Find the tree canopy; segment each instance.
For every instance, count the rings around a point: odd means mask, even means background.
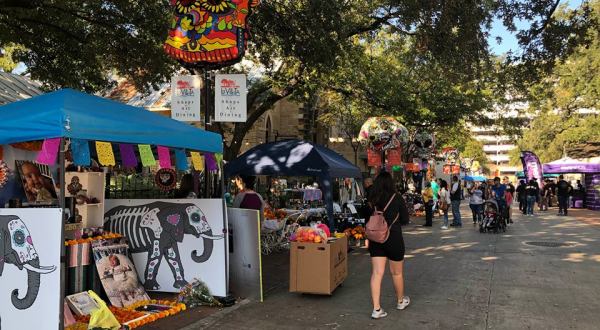
[[[260,73],[252,82],[248,97],[248,122],[231,125],[217,125],[217,129],[231,136],[226,145],[226,158],[236,156],[247,130],[277,101],[289,96],[304,101],[325,90],[341,93],[364,105],[368,113],[388,113],[397,116],[407,124],[434,128],[456,124],[459,120],[477,117],[479,111],[488,108],[495,78],[487,39],[494,19],[500,19],[510,30],[517,31],[515,23],[519,19],[531,22],[530,27],[517,33],[524,52],[507,55],[502,68],[520,69],[523,81],[537,81],[540,72],[545,72],[589,40],[587,32],[596,22],[592,19],[588,2],[584,1],[578,9],[558,15],[558,0],[443,1],[351,0],[274,0],[262,2],[251,17],[252,37],[247,58]],[[0,49],[15,44],[22,48],[10,54],[14,62],[24,62],[31,77],[45,82],[48,88],[71,87],[91,92],[106,89],[113,74],[131,79],[141,89],[146,89],[166,80],[181,66],[162,53],[162,43],[166,37],[170,10],[168,1],[116,0],[0,0]]]

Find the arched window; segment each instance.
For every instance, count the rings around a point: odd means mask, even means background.
[[[272,124],[270,116],[267,116],[266,125],[265,138],[265,142],[267,143],[271,141]]]

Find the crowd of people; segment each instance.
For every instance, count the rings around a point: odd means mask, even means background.
[[[521,180],[517,189],[519,205],[519,209],[524,215],[533,216],[536,203],[539,211],[547,211],[556,203],[558,207],[558,216],[567,216],[570,203],[570,198],[575,197],[585,201],[585,189],[579,180],[577,180],[577,187],[574,189],[570,182],[566,181],[563,175],[560,175],[557,181],[546,179],[542,188],[535,178],[529,181]]]

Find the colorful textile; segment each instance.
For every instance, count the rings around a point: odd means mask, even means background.
[[[208,171],[217,171],[219,168],[214,154],[212,153],[206,153],[205,157],[206,165]]]
[[[138,159],[137,158],[132,144],[119,144],[119,149],[121,157],[122,165],[125,167],[137,167],[138,163]]]
[[[196,171],[204,171],[204,157],[198,152],[190,152],[191,157],[193,166]]]
[[[171,4],[174,8],[168,37],[164,45],[165,52],[170,56],[182,62],[196,64],[198,63],[214,67],[227,65],[238,61],[243,57],[248,37],[247,19],[251,9],[259,4],[257,0],[170,0]]]
[[[89,145],[88,140],[71,139],[71,152],[72,150],[73,164],[81,166],[89,166],[91,162]]]
[[[96,149],[99,163],[104,166],[112,166],[116,165],[115,158],[111,143],[110,142],[106,142],[96,141]]]
[[[138,145],[141,161],[143,166],[147,167],[156,165],[156,160],[152,151],[151,146],[146,144],[141,144],[143,145]]]
[[[157,146],[157,151],[159,158],[159,164],[161,168],[170,168],[172,167],[170,153],[169,148],[161,146]]]
[[[52,165],[56,163],[60,145],[60,138],[53,138],[49,139],[45,139],[42,145],[42,150],[38,153],[37,160],[38,163],[48,165]]]
[[[175,149],[176,166],[177,170],[179,170],[184,171],[188,169],[188,160],[184,149]]]

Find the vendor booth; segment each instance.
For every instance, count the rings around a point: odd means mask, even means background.
[[[261,238],[258,244],[262,246],[262,254],[270,254],[275,243],[285,239],[285,245],[290,248],[289,259],[290,270],[289,282],[290,292],[295,292],[330,295],[347,277],[347,253],[348,241],[345,233],[335,234],[333,183],[333,178],[359,178],[361,174],[359,169],[334,151],[306,141],[296,140],[284,140],[257,146],[225,165],[225,176],[231,178],[237,175],[288,177],[313,177],[318,181],[319,189],[315,187],[306,187],[302,189],[290,189],[290,193],[297,196],[292,198],[303,201],[298,205],[308,207],[300,210],[287,209],[283,210],[266,210],[263,225],[256,224],[257,220],[249,221],[238,221],[233,209],[229,209],[231,223],[253,223]],[[324,215],[320,215],[320,208],[314,208],[312,202],[324,198],[328,226],[309,219],[324,219]],[[260,271],[264,268],[260,257],[252,257],[245,260],[258,260]],[[283,180],[279,180],[276,185],[284,185]],[[344,182],[345,186],[352,187],[351,183]],[[262,275],[258,287],[262,288]],[[278,229],[279,223],[286,228]]]
[[[101,308],[107,299],[118,322],[132,328],[183,310],[185,306],[173,301],[150,301],[146,291],[176,292],[188,288],[195,279],[201,280],[214,296],[227,296],[228,247],[225,235],[227,224],[222,199],[141,199],[133,193],[118,199],[108,199],[114,179],[106,175],[117,168],[126,168],[132,173],[141,170],[153,175],[166,196],[177,186],[177,170],[190,171],[189,159],[198,178],[197,172],[219,171],[223,140],[220,135],[204,131],[146,110],[68,89],[64,89],[0,107],[0,138],[2,166],[7,190],[0,187],[0,196],[9,208],[0,208],[0,229],[12,238],[13,251],[0,250],[0,298],[2,327],[6,329],[58,329],[73,322],[73,313],[79,321],[89,321],[90,304]],[[30,151],[23,151],[25,141]]]
[[[305,176],[316,177],[320,184],[326,208],[329,225],[333,228],[333,191],[332,178],[361,178],[360,169],[348,161],[344,157],[329,149],[306,141],[296,140],[284,140],[260,145],[251,149],[234,160],[225,165],[225,177],[231,177],[238,175],[294,176]]]
[[[600,163],[585,163],[569,157],[565,157],[549,163],[543,164],[543,170],[544,174],[582,174],[586,177],[584,178],[585,186],[585,196],[574,196],[576,200],[585,200],[585,203],[588,209],[595,210],[600,210]]]

